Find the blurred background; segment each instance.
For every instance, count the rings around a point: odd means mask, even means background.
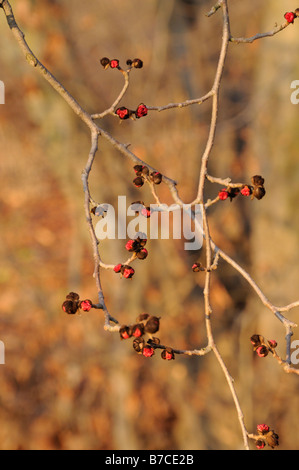
[[[1,46],[0,78],[5,84],[5,105],[0,105],[0,219],[1,223],[0,264],[0,339],[5,343],[5,365],[0,365],[0,449],[95,449],[104,450],[177,449],[242,449],[242,438],[234,404],[218,362],[212,354],[202,358],[177,357],[175,361],[162,361],[158,352],[149,360],[134,353],[131,342],[120,341],[118,335],[105,332],[100,310],[69,317],[60,308],[69,290],[96,301],[92,251],[84,214],[81,172],[88,157],[90,138],[88,130],[61,99],[32,67],[28,66],[0,11]],[[291,82],[299,78],[297,22],[276,36],[249,44],[230,45],[222,84],[219,123],[209,166],[209,174],[248,183],[254,174],[264,176],[267,195],[261,201],[244,198],[221,202],[210,209],[211,234],[216,243],[247,269],[274,304],[283,305],[299,299],[298,125],[299,107],[290,102]],[[139,103],[156,106],[202,96],[211,88],[221,43],[221,15],[205,16],[214,2],[203,0],[106,0],[89,2],[60,0],[11,0],[17,21],[33,51],[87,111],[97,113],[109,107],[123,86],[122,75],[113,70],[104,71],[98,62],[101,57],[118,58],[123,66],[128,58],[140,57],[145,67],[132,71],[130,87],[121,104],[135,110]],[[280,449],[298,449],[299,377],[286,374],[271,357],[260,359],[253,353],[249,339],[255,332],[278,341],[278,354],[285,355],[284,328],[254,295],[253,291],[231,267],[221,261],[212,281],[213,332],[219,348],[233,377],[248,431],[254,432],[258,423],[267,422],[280,436]],[[135,264],[136,274],[132,280],[121,279],[113,273],[103,272],[102,281],[109,311],[123,323],[132,323],[141,312],[161,316],[160,342],[178,348],[198,348],[206,345],[203,305],[203,275],[191,272],[192,262],[204,260],[204,251],[185,251],[180,240],[153,240],[148,242],[149,258]],[[110,115],[100,124],[121,142],[129,143],[135,153],[179,183],[180,196],[189,203],[196,195],[201,157],[208,133],[211,108],[209,101],[202,105],[150,114],[145,118],[121,123]],[[92,195],[96,201],[117,205],[117,195],[126,195],[128,203],[142,199],[147,205],[154,202],[147,188],[134,189],[132,164],[102,139],[90,181]],[[283,14],[298,7],[297,1],[229,1],[232,35],[249,37],[284,22]],[[126,260],[125,241],[101,241],[102,260],[110,264]],[[172,204],[165,184],[157,188],[163,203]],[[215,197],[221,187],[214,185],[207,186],[207,197]],[[288,318],[299,323],[298,308],[288,313]]]

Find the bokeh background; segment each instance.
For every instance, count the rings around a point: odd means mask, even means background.
[[[68,317],[60,307],[68,291],[77,291],[81,297],[96,300],[92,251],[84,214],[81,173],[87,159],[90,141],[89,132],[63,101],[25,60],[1,13],[0,79],[5,83],[5,105],[0,105],[0,219],[1,223],[0,264],[0,339],[5,343],[5,365],[0,365],[0,449],[97,449],[101,450],[178,449],[242,449],[242,438],[234,404],[218,362],[211,353],[204,358],[178,357],[169,363],[156,355],[149,360],[134,353],[131,342],[121,342],[118,336],[104,331],[101,311]],[[282,33],[255,43],[230,46],[221,91],[221,106],[216,139],[209,166],[209,174],[250,182],[251,175],[260,174],[265,178],[266,196],[260,201],[241,198],[211,206],[210,221],[213,239],[251,273],[273,303],[281,306],[299,298],[298,130],[299,107],[290,102],[291,82],[299,78],[299,24],[295,23]],[[31,48],[85,109],[92,113],[102,111],[112,103],[122,86],[122,75],[112,70],[104,71],[99,64],[100,57],[118,58],[123,65],[128,58],[141,57],[145,67],[131,74],[131,84],[122,104],[134,109],[141,101],[152,107],[201,96],[211,88],[221,41],[221,15],[217,14],[208,19],[205,14],[214,3],[206,0],[105,0],[83,1],[11,0],[16,18]],[[280,449],[298,449],[299,377],[286,374],[272,358],[259,359],[253,354],[249,339],[254,332],[278,340],[278,353],[284,354],[284,329],[232,268],[221,262],[212,282],[213,328],[217,344],[233,376],[248,430],[254,433],[257,423],[266,422],[280,435]],[[193,262],[202,260],[205,253],[185,251],[181,241],[149,240],[149,258],[135,265],[136,273],[132,280],[125,280],[107,271],[101,278],[109,311],[123,323],[132,323],[142,311],[161,316],[160,341],[178,348],[196,348],[206,345],[202,295],[204,278],[190,269]],[[110,115],[100,124],[149,163],[179,182],[180,196],[188,203],[195,197],[199,173],[200,159],[207,137],[211,110],[209,101],[205,105],[154,113],[137,121],[120,123]],[[154,202],[147,188],[134,189],[132,164],[102,139],[91,178],[91,193],[97,201],[116,204],[118,195],[126,195],[129,203],[141,199],[148,204]],[[298,7],[296,1],[230,0],[231,30],[234,36],[250,36],[270,29],[283,22],[283,14]],[[102,241],[102,260],[113,264],[125,259],[124,241]],[[164,203],[172,203],[166,186],[157,188]],[[210,184],[206,197],[214,197],[221,187]],[[287,316],[299,323],[298,308]]]

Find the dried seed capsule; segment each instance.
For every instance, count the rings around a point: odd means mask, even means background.
[[[135,338],[133,342],[133,347],[136,352],[140,354],[141,354],[144,346],[145,342],[143,338]]]
[[[158,172],[152,172],[150,176],[151,176],[151,179],[153,183],[158,185],[159,184],[162,182],[162,174]]]
[[[268,445],[273,449],[278,446],[279,446],[279,437],[274,431],[270,431],[266,436],[266,440]]]
[[[139,315],[136,320],[139,324],[139,322],[143,322],[145,321],[149,318],[149,314],[147,313],[143,313]]]
[[[260,186],[264,185],[264,179],[263,177],[259,175],[256,175],[251,178],[251,180],[253,185],[256,186]]]
[[[135,58],[132,62],[132,66],[136,68],[142,68],[143,66],[143,61],[141,59],[137,58]]]
[[[78,310],[78,303],[77,301],[69,300],[65,300],[62,305],[62,309],[68,314],[76,314]]]
[[[66,296],[67,301],[68,300],[79,300],[79,295],[77,293],[71,292]]]
[[[125,325],[123,326],[119,329],[120,338],[123,340],[123,339],[127,339],[131,337],[132,335],[131,336],[131,331],[129,327]]]
[[[100,61],[101,65],[105,68],[103,69],[107,69],[108,68],[110,64],[110,60],[106,57],[102,57],[104,58],[100,59]]]
[[[259,200],[263,198],[265,196],[266,192],[264,187],[262,186],[257,186],[253,189],[252,196]]]
[[[142,249],[136,252],[136,255],[138,259],[143,260],[148,256],[148,252],[147,249],[143,248]]]
[[[155,333],[159,330],[160,322],[160,318],[155,316],[150,316],[147,321],[145,325],[145,330],[146,332],[151,334]]]
[[[133,180],[133,184],[138,188],[142,187],[144,183],[144,181],[142,177],[140,176],[138,176]]]

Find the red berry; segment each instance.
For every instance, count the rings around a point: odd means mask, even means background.
[[[92,303],[91,300],[87,299],[80,302],[80,308],[84,311],[90,311],[92,307]]]
[[[284,17],[287,21],[289,23],[294,23],[294,19],[296,18],[296,14],[293,12],[289,12],[285,13]]]
[[[113,68],[118,68],[119,66],[119,60],[116,59],[112,59],[110,62],[110,67]]]
[[[218,196],[220,200],[226,200],[228,197],[228,192],[225,188],[223,189],[220,191],[219,190]]]
[[[137,107],[137,108],[135,112],[136,118],[139,118],[147,115],[148,111],[147,107],[143,103],[141,104]]]

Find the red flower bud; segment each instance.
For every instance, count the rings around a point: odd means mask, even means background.
[[[124,120],[129,118],[131,114],[130,110],[125,107],[119,107],[121,108],[117,108],[115,112],[118,116],[120,119]]]
[[[123,341],[123,339],[127,339],[131,337],[131,335],[130,328],[127,326],[122,326],[119,331],[120,337]]]
[[[132,335],[137,338],[141,337],[144,333],[144,325],[142,324],[137,324],[132,327]]]
[[[126,244],[125,246],[126,250],[130,252],[135,251],[138,246],[138,242],[135,241],[137,240],[129,240]]]
[[[151,214],[151,210],[150,207],[143,207],[141,211],[141,213],[144,217],[149,218]]]
[[[175,358],[174,352],[173,352],[172,348],[167,347],[167,348],[162,351],[161,355],[162,359],[167,360],[174,360]]]
[[[256,448],[259,449],[263,449],[265,447],[265,443],[262,439],[258,439],[260,440],[257,440],[255,444],[256,444]]]
[[[263,345],[261,346],[260,346],[256,349],[256,353],[257,353],[259,357],[265,357],[267,356],[269,351],[267,347]]]
[[[142,102],[142,104],[140,104],[137,108],[135,112],[136,118],[139,118],[147,115],[148,114],[148,110],[146,106],[146,104],[145,106]]]
[[[142,354],[146,357],[152,357],[154,354],[154,348],[151,346],[147,344],[143,347],[142,352]]]
[[[113,68],[118,68],[119,66],[119,60],[117,59],[112,59],[110,62],[110,67]]]
[[[80,302],[80,308],[84,311],[90,311],[92,307],[92,303],[91,300],[87,299]]]
[[[294,23],[294,19],[296,18],[296,14],[293,12],[289,12],[285,13],[284,17],[287,21],[289,23]]]
[[[219,190],[218,196],[220,200],[226,200],[228,197],[228,193],[226,189],[225,188],[223,189],[220,191]]]
[[[240,191],[243,196],[250,196],[252,193],[252,188],[249,186],[245,185],[241,190],[242,191]]]
[[[127,279],[132,278],[135,272],[133,268],[129,266],[125,265],[122,268],[122,272],[123,276]]]
[[[121,272],[122,264],[117,264],[113,269],[115,273],[117,273]]]
[[[277,342],[274,340],[269,340],[268,343],[270,347],[274,349],[275,348],[277,347]]]
[[[264,434],[268,432],[269,432],[269,426],[266,424],[258,424],[257,427],[258,432],[262,434]]]

